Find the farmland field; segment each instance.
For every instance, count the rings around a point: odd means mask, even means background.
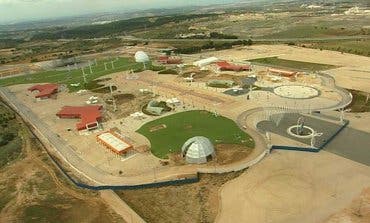
[[[264,58],[261,58],[249,60],[249,62],[253,62],[265,65],[269,65],[273,66],[290,68],[295,69],[304,70],[315,71],[319,71],[332,69],[336,68],[336,66],[325,64],[313,63],[298,61],[289,60],[281,59],[277,57],[268,57]]]

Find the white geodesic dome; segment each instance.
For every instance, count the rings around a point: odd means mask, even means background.
[[[214,147],[210,140],[208,138],[201,136],[197,136],[187,140],[182,147],[182,153],[188,163],[198,164],[207,162],[207,158],[211,158],[215,157],[215,152]]]
[[[139,63],[145,63],[150,61],[148,60],[150,60],[148,55],[146,53],[142,51],[139,51],[135,53],[135,61]]]

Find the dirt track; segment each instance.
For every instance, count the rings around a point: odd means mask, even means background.
[[[224,186],[221,192],[221,205],[219,214],[217,218],[217,222],[249,222],[253,223],[276,222],[286,223],[305,222],[309,223],[314,222],[321,222],[333,214],[349,205],[353,198],[359,195],[363,189],[370,186],[370,168],[324,151],[317,153],[292,152],[284,151],[275,151],[262,162],[256,165],[244,174]]]

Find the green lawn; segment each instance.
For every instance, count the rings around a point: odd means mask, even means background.
[[[67,84],[69,89],[72,91],[76,91],[84,88],[83,85],[82,69],[72,70],[71,72],[65,71],[48,71],[10,78],[0,79],[0,86],[4,86],[20,84],[29,83],[54,83]],[[114,63],[114,70],[109,62],[107,65],[108,70],[105,70],[104,63],[110,61],[104,60],[98,61],[97,65],[92,66],[93,73],[90,74],[90,70],[88,66],[84,68],[86,76],[87,82],[91,81],[102,76],[112,73],[122,71],[133,69],[142,69],[143,65],[135,62],[133,59],[127,58],[118,58]],[[69,85],[72,83],[81,83],[80,87],[73,87]]]
[[[168,153],[180,151],[182,146],[185,142],[188,139],[195,136],[203,136],[207,137],[215,144],[219,143],[228,144],[243,144],[252,148],[254,147],[254,143],[253,139],[239,128],[234,121],[221,116],[215,117],[212,113],[205,111],[188,111],[164,117],[148,123],[142,126],[137,132],[147,137],[151,144],[151,150],[154,155],[160,158],[166,158]],[[151,128],[162,124],[166,124],[166,128],[151,132]]]
[[[312,71],[319,71],[333,69],[337,67],[333,65],[323,64],[298,61],[281,59],[277,57],[267,57],[265,58],[261,58],[249,60],[248,61],[262,64],[289,68]]]

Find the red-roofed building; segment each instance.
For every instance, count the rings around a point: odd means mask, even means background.
[[[159,63],[166,64],[180,64],[182,63],[182,59],[178,57],[161,56],[160,56],[158,60]]]
[[[38,94],[35,95],[35,98],[49,98],[54,94],[58,92],[58,85],[56,84],[44,84],[40,85],[36,85],[29,88],[28,87],[28,91],[34,92],[32,91],[38,91]]]
[[[270,73],[277,74],[281,76],[287,77],[291,77],[295,75],[296,74],[298,73],[294,71],[291,71],[283,70],[272,68],[268,68],[268,72]]]
[[[92,106],[64,106],[56,115],[60,118],[81,118],[80,122],[76,124],[76,127],[78,131],[87,129],[88,130],[95,129],[99,127],[99,122],[102,118],[102,114],[101,109],[104,108],[100,105],[96,105]]]
[[[218,67],[220,71],[250,71],[251,69],[252,68],[248,65],[239,65],[231,64],[226,61],[218,61],[220,62],[216,62],[216,64]]]
[[[133,148],[133,146],[122,137],[116,133],[112,131],[108,131],[100,134],[96,136],[98,142],[103,145],[107,148],[115,153],[115,154],[120,155],[128,155],[128,153],[132,152]]]

